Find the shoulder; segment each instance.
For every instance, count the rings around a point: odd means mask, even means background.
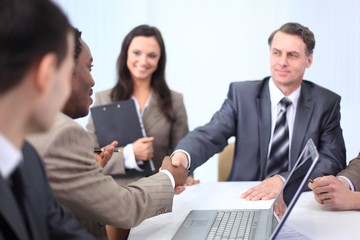
[[[269,78],[268,77],[261,80],[254,80],[244,81],[234,82],[230,83],[228,94],[228,97],[234,97],[255,98],[259,96],[262,92],[263,94],[264,90],[268,89],[268,82]]]
[[[175,91],[171,90],[171,97],[173,101],[183,101],[183,94],[180,93]]]
[[[327,101],[331,99],[338,100],[342,99],[341,98],[339,95],[332,91],[319,85],[318,85],[313,82],[307,80],[303,80],[302,88],[303,88],[311,93],[312,97],[319,99],[323,99],[326,101]]]
[[[93,105],[100,105],[104,104],[111,103],[111,93],[112,89],[108,89],[100,91],[95,94],[95,104]]]
[[[51,146],[60,141],[65,143],[69,142],[69,139],[73,138],[82,139],[84,142],[89,136],[85,129],[82,128],[80,124],[79,124],[69,117],[62,113],[60,113],[57,117],[51,129],[45,133],[36,134],[28,135],[27,139],[37,150],[42,156]]]

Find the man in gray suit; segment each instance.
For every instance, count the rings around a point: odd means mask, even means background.
[[[57,200],[71,210],[79,219],[82,224],[93,234],[100,239],[107,239],[104,224],[127,229],[137,225],[146,218],[171,211],[175,185],[177,191],[182,192],[187,176],[187,169],[178,164],[177,168],[172,166],[169,158],[164,159],[160,172],[148,178],[140,180],[127,186],[119,186],[112,177],[104,175],[100,166],[96,163],[94,155],[94,146],[92,140],[86,131],[78,124],[73,119],[88,115],[94,81],[91,75],[92,62],[93,60],[88,46],[81,38],[81,33],[75,28],[75,66],[72,78],[72,92],[62,112],[57,117],[54,125],[48,133],[29,136],[28,140],[35,146],[44,160],[51,187]],[[110,154],[104,158],[110,158]],[[109,148],[113,151],[113,146]]]
[[[209,123],[190,132],[178,145],[172,156],[173,160],[182,161],[184,166],[191,165],[191,172],[216,153],[220,152],[227,144],[228,139],[232,136],[236,137],[233,165],[228,181],[262,181],[260,184],[243,193],[241,197],[251,200],[270,199],[274,198],[283,185],[285,179],[294,165],[301,151],[308,139],[312,138],[320,153],[320,160],[313,174],[313,177],[338,173],[345,165],[345,146],[340,125],[340,96],[309,81],[303,80],[305,69],[311,66],[313,59],[313,50],[315,46],[314,34],[308,28],[296,23],[286,23],[270,35],[268,42],[270,49],[270,60],[271,76],[259,81],[251,81],[232,83],[229,89],[228,95],[220,110],[215,114]],[[277,115],[280,110],[279,101],[285,97],[292,102],[287,108],[286,116],[288,127],[288,153],[285,159],[281,162],[286,168],[271,174],[267,172],[270,152]]]

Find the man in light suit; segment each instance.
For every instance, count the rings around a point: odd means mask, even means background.
[[[311,183],[309,183],[309,186],[313,191],[315,199],[318,203],[323,204],[330,209],[335,210],[360,210],[360,153],[357,157],[350,161],[349,165],[343,170],[337,174],[337,177],[331,176],[326,176],[317,178]]]
[[[187,169],[181,166],[173,167],[169,158],[164,160],[160,172],[148,178],[144,178],[134,183],[124,186],[118,185],[112,177],[104,175],[102,169],[95,161],[93,141],[87,132],[77,123],[73,119],[88,115],[89,107],[92,102],[91,98],[94,81],[91,75],[92,62],[93,60],[88,46],[81,38],[81,33],[75,28],[75,66],[72,78],[72,90],[71,95],[62,112],[58,114],[55,124],[48,133],[29,136],[28,140],[35,146],[44,160],[51,187],[57,200],[74,212],[84,226],[99,239],[107,239],[105,224],[127,229],[137,225],[146,218],[169,212],[171,211],[174,194],[174,187],[179,186],[176,190],[181,192],[185,183],[187,176]]]
[[[56,202],[52,194],[41,159],[32,146],[24,142],[25,134],[44,131],[50,128],[56,114],[62,107],[70,93],[70,78],[74,63],[73,59],[74,37],[67,19],[63,13],[49,0],[2,0],[0,6],[0,108],[0,240],[61,239],[96,239],[84,230],[71,213]]]
[[[228,96],[221,108],[213,117],[209,123],[190,132],[178,145],[172,157],[173,160],[182,161],[184,166],[191,164],[191,172],[216,153],[220,152],[227,144],[227,140],[232,136],[236,137],[233,165],[228,181],[263,181],[258,185],[243,193],[242,197],[250,200],[271,199],[275,197],[283,185],[284,181],[297,159],[308,139],[312,138],[320,153],[320,160],[312,176],[319,176],[338,173],[345,165],[345,146],[340,125],[340,97],[336,94],[313,83],[303,79],[305,69],[311,67],[315,42],[314,35],[308,28],[296,23],[286,23],[271,34],[268,41],[270,48],[270,60],[271,76],[259,81],[252,81],[232,83],[229,89]],[[269,176],[266,172],[271,142],[279,109],[279,101],[286,96],[291,102],[286,115],[289,128],[289,138],[290,150],[286,162],[288,166],[286,170]]]

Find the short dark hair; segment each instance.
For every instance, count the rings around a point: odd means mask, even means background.
[[[56,54],[58,67],[66,56],[67,50],[67,39],[70,28],[69,21],[62,11],[51,1],[47,0],[1,0],[0,5],[0,85],[0,94],[4,93],[18,84],[29,69],[33,66],[46,54],[52,52]]]
[[[302,39],[306,46],[306,54],[309,55],[313,53],[313,49],[315,48],[315,38],[313,33],[309,28],[302,25],[298,23],[292,22],[288,22],[290,23],[286,23],[272,33],[269,38],[268,41],[269,46],[271,46],[274,35],[279,31],[285,33],[298,36]]]
[[[77,29],[78,28],[72,27],[74,33],[75,41],[74,58],[75,62],[77,61],[82,50],[82,45],[80,41],[82,33],[82,32]]]

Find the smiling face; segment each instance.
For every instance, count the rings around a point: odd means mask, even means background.
[[[138,36],[134,37],[129,46],[127,53],[127,66],[134,82],[141,81],[146,81],[150,82],[153,74],[156,71],[161,54],[160,47],[155,37],[150,37]]]
[[[87,44],[80,38],[82,49],[78,59],[75,64],[74,70],[71,82],[72,88],[71,95],[64,108],[63,113],[74,119],[86,116],[89,112],[89,108],[93,101],[91,97],[93,92],[92,88],[95,83],[92,77],[91,72],[93,60],[90,50]]]
[[[289,95],[299,87],[303,79],[305,69],[310,67],[312,63],[312,54],[306,54],[306,46],[302,39],[299,36],[287,34],[280,31],[275,34],[270,47],[270,62],[271,72],[272,78],[276,86],[287,96]]]

